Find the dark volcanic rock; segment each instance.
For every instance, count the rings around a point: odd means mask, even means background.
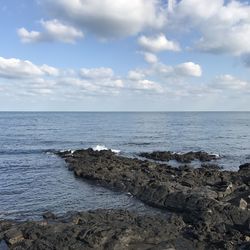
[[[201,151],[197,152],[190,152],[181,154],[179,153],[175,153],[168,151],[154,151],[156,152],[148,153],[140,153],[139,156],[154,160],[161,161],[169,161],[174,160],[181,163],[190,163],[195,160],[198,160],[202,162],[206,162],[210,161],[215,160],[219,157],[218,156],[204,152]]]
[[[74,171],[76,175],[111,188],[115,188],[119,190],[129,192],[139,199],[153,206],[169,210],[180,214],[186,224],[190,225],[190,231],[187,239],[193,243],[195,237],[196,242],[213,242],[209,249],[235,249],[238,245],[247,244],[247,240],[250,235],[248,223],[250,218],[249,203],[249,168],[245,166],[241,168],[238,172],[222,171],[215,168],[201,168],[195,169],[188,167],[174,168],[169,165],[118,156],[110,151],[102,151],[98,152],[88,148],[88,150],[80,150],[73,153],[69,152],[59,153],[69,164],[69,168]],[[200,160],[209,158],[209,156],[200,156]],[[213,248],[214,244],[219,244]]]
[[[49,212],[45,212],[43,215],[43,218],[49,220],[51,220],[56,219],[56,215],[48,211]]]
[[[0,240],[7,249],[16,250],[66,250],[77,249],[130,250],[167,250],[174,249],[178,250],[233,249],[237,247],[247,247],[248,242],[248,238],[243,238],[241,233],[236,230],[229,230],[225,224],[220,225],[208,234],[202,230],[209,230],[208,225],[200,225],[200,229],[184,222],[180,216],[174,215],[168,219],[157,216],[139,216],[130,212],[119,210],[95,210],[97,211],[68,214],[64,216],[50,221],[28,222],[12,222],[7,229],[1,225],[6,222],[0,222]],[[223,237],[219,236],[223,233]]]
[[[179,168],[174,168],[169,165],[118,156],[110,151],[96,151],[89,150],[78,150],[73,153],[69,151],[58,153],[67,162],[69,167],[76,175],[107,187],[129,192],[139,199],[153,206],[172,211],[173,215],[171,217],[139,215],[126,211],[118,210],[100,210],[71,214],[69,213],[62,217],[58,217],[52,213],[46,212],[43,216],[45,220],[37,222],[26,222],[0,221],[0,250],[10,249],[15,250],[41,250],[45,249],[62,250],[78,249],[137,250],[164,250],[168,249],[185,250],[250,249],[250,213],[249,164],[241,165],[239,172],[221,171],[215,167],[204,167],[196,169],[186,166]]]
[[[120,210],[99,210],[92,212],[86,212],[66,215],[63,217],[52,220],[48,223],[47,221],[33,222],[12,223],[9,229],[1,227],[2,221],[0,224],[0,241],[5,242],[5,240],[11,249],[28,250],[43,250],[51,249],[55,250],[68,249],[118,249],[116,250],[131,249],[137,250],[144,249],[175,249],[175,245],[182,244],[189,241],[185,237],[186,225],[180,217],[174,216],[167,220],[160,217],[139,216],[132,213]],[[185,249],[195,249],[198,245],[191,241],[189,243],[190,247]]]

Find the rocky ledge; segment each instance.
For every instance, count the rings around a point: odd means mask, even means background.
[[[183,166],[178,168],[152,161],[128,158],[117,155],[110,151],[93,151],[91,148],[86,150],[80,150],[73,152],[64,152],[58,154],[67,162],[69,167],[78,176],[110,188],[114,188],[121,191],[129,192],[137,198],[152,206],[168,210],[181,216],[185,224],[190,226],[190,238],[195,239],[199,242],[221,242],[221,249],[235,249],[240,246],[246,244],[250,248],[250,191],[249,187],[250,183],[250,164],[241,165],[238,172],[226,171],[222,171],[212,166],[211,168],[207,165],[201,168],[194,168],[187,166]]]
[[[58,218],[53,214],[45,213],[43,221],[35,222],[20,222],[20,223],[8,221],[0,222],[0,237],[2,241],[0,244],[0,249],[31,250],[44,250],[97,249],[109,249],[118,250],[129,249],[133,250],[152,249],[188,249],[205,248],[206,243],[202,244],[196,241],[192,241],[186,235],[191,231],[179,216],[173,216],[167,220],[160,217],[140,216],[126,211],[108,210],[98,210],[91,212],[86,212],[71,214]]]
[[[218,159],[220,157],[219,156],[214,154],[210,154],[206,152],[201,151],[195,152],[191,152],[180,154],[182,153],[174,153],[170,151],[155,151],[151,153],[144,152],[144,153],[139,154],[139,156],[158,161],[169,161],[174,160],[181,163],[190,163],[195,160],[198,160],[202,162],[207,162]]]
[[[160,217],[141,216],[124,211],[110,211],[100,210],[92,212],[79,213],[58,218],[52,214],[46,214],[43,222],[26,222],[20,223],[4,221],[0,223],[0,249],[7,247],[14,249],[154,249],[175,249],[179,250],[208,249],[250,249],[250,191],[249,187],[250,181],[250,164],[241,165],[238,172],[221,171],[214,166],[205,165],[201,168],[192,168],[188,166],[184,166],[177,168],[162,163],[119,156],[109,150],[100,152],[89,149],[72,152],[68,151],[58,153],[68,164],[69,168],[78,176],[110,188],[130,193],[137,198],[152,206],[161,208],[173,214],[170,218]]]

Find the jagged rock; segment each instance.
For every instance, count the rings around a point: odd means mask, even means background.
[[[56,215],[48,211],[49,212],[47,212],[42,215],[44,219],[48,220],[55,219],[56,219]]]
[[[242,209],[244,205],[235,203],[237,199],[241,198],[245,200],[243,193],[248,191],[248,185],[246,172],[248,167],[241,167],[238,172],[222,171],[216,168],[201,168],[195,169],[188,166],[183,166],[180,168],[174,168],[165,164],[153,163],[147,160],[131,159],[116,155],[110,151],[103,151],[97,152],[89,149],[87,150],[79,150],[70,155],[61,153],[59,155],[69,162],[70,167],[77,175],[90,180],[107,187],[119,189],[121,191],[129,192],[134,196],[148,204],[182,215],[185,222],[193,227],[192,234],[200,242],[207,240],[212,241],[225,242],[217,249],[223,249],[224,246],[232,248],[239,244],[238,239],[243,237],[248,234],[247,222],[250,216],[248,209]],[[209,159],[208,154],[198,152],[198,154],[189,154],[187,159],[197,157],[201,160]],[[227,237],[227,242],[232,242],[230,247],[225,241]],[[220,234],[216,233],[218,229],[222,232]],[[166,153],[166,158],[170,155]]]
[[[40,226],[41,222],[31,222],[13,223],[13,231],[18,227],[24,233],[25,237],[22,241],[8,242],[10,249],[17,249],[22,250],[31,249],[29,250],[52,249],[58,250],[65,249],[115,249],[119,250],[126,249],[142,250],[151,249],[165,249],[172,245],[175,249],[175,241],[180,241],[186,226],[181,217],[175,216],[170,217],[169,219],[157,216],[140,216],[126,211],[118,210],[97,210],[97,211],[77,213],[69,216],[67,215],[56,219],[52,219],[50,223],[44,227]],[[195,249],[195,244],[191,242],[189,250]],[[75,223],[77,217],[78,223]]]
[[[244,172],[250,172],[250,163],[247,163],[239,166],[239,171]]]
[[[109,150],[97,152],[90,149],[57,153],[68,163],[69,167],[76,175],[107,187],[130,193],[135,197],[154,207],[160,207],[168,213],[172,212],[172,217],[139,215],[127,211],[117,210],[100,210],[89,212],[70,214],[60,217],[48,212],[44,214],[44,220],[37,222],[24,222],[0,221],[0,241],[7,244],[11,250],[70,249],[87,249],[142,250],[151,249],[164,250],[168,249],[185,250],[245,249],[249,249],[250,223],[249,198],[249,164],[242,165],[238,172],[222,171],[216,168],[203,167],[195,169],[189,166],[175,167],[145,160],[134,159],[118,156]],[[196,154],[192,153],[179,161],[184,161],[197,158],[202,161],[208,158],[204,152]]]
[[[179,153],[175,153],[168,151],[155,151],[151,153],[140,153],[139,156],[154,160],[161,161],[167,161],[174,160],[178,162],[185,163],[190,163],[195,160],[198,160],[202,162],[206,162],[210,161],[215,160],[219,157],[213,154],[209,154],[205,152],[200,151],[198,152],[190,152],[181,154]]]
[[[13,228],[9,229],[6,233],[5,231],[5,236],[4,238],[8,244],[13,245],[24,240],[23,234],[22,231],[16,228]]]
[[[245,210],[247,209],[248,205],[248,204],[245,200],[241,198],[239,204],[239,208]]]

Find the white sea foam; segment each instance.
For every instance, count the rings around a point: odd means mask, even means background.
[[[109,150],[106,146],[102,145],[98,145],[92,148],[94,149],[92,150],[96,151]],[[111,150],[111,151],[117,154],[121,153],[120,152],[120,150],[112,149]]]
[[[66,149],[58,151],[61,153],[70,152],[70,154],[74,154],[74,153],[76,150],[69,149],[65,150]]]
[[[217,157],[215,158],[220,158],[221,157],[220,154],[212,154],[210,155]]]

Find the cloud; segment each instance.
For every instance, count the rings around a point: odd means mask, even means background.
[[[24,28],[22,28],[18,29],[18,34],[20,38],[23,43],[31,43],[44,42],[48,42],[59,41],[65,43],[73,43],[78,39],[83,38],[84,36],[83,32],[69,25],[66,25],[62,23],[56,19],[52,19],[54,20],[44,21],[43,20],[39,23],[41,23],[43,30],[42,32],[34,31],[29,31]]]
[[[180,51],[180,47],[179,46],[176,42],[170,41],[168,40],[164,34],[159,34],[159,35],[151,37],[143,36],[139,37],[138,42],[138,43],[141,47],[147,51],[154,52],[154,53],[164,51]]]
[[[199,51],[206,52],[217,54],[223,53],[230,54],[237,56],[242,55],[246,53],[250,53],[250,47],[248,43],[248,39],[250,36],[250,24],[246,25],[241,25],[233,27],[227,28],[226,27],[217,29],[213,28],[208,29],[202,38],[197,42],[196,47]]]
[[[26,60],[22,60],[14,58],[6,59],[0,56],[0,83],[7,86],[17,86],[13,89],[21,94],[24,93],[32,95],[47,95],[62,92],[66,92],[69,90],[75,90],[75,93],[80,90],[88,94],[100,94],[104,93],[109,94],[117,94],[125,86],[124,79],[114,74],[113,69],[104,67],[98,68],[84,68],[77,70],[61,70],[44,64],[40,66]],[[1,79],[5,79],[2,83]]]
[[[110,79],[84,79],[76,77],[68,77],[64,78],[58,79],[58,84],[64,84],[62,85],[71,87],[71,92],[73,88],[74,89],[78,91],[78,89],[85,92],[86,93],[90,94],[94,94],[111,93],[109,94],[115,93],[119,93],[120,91],[124,86],[123,80],[121,79],[116,78]]]
[[[80,73],[81,77],[89,79],[108,79],[113,77],[114,75],[114,73],[112,69],[110,68],[106,68],[102,67],[100,68],[91,68],[93,69],[83,68],[80,71]]]
[[[240,93],[245,94],[249,94],[250,81],[241,79],[231,75],[221,75],[206,83],[202,83],[201,80],[195,82],[193,79],[198,78],[202,75],[202,71],[201,66],[192,62],[181,63],[174,66],[164,64],[160,62],[153,64],[148,64],[146,68],[139,68],[130,70],[126,76],[120,76],[115,73],[113,69],[108,67],[90,68],[84,68],[72,70],[66,69],[58,69],[48,65],[37,65],[29,61],[13,58],[8,60],[0,56],[0,86],[3,91],[10,93],[12,91],[20,95],[26,93],[26,95],[37,96],[63,97],[69,94],[73,97],[76,96],[105,96],[133,94],[139,93],[141,95],[163,95],[170,98],[193,97],[200,97],[214,95],[221,95],[225,96],[230,94],[236,96]]]
[[[132,70],[128,72],[128,79],[131,80],[141,80],[146,77],[145,73],[139,70]]]
[[[144,52],[143,55],[144,55],[144,59],[147,63],[152,64],[154,64],[158,62],[158,59],[156,55],[152,53],[146,52]]]
[[[178,27],[184,27],[184,29],[200,34],[200,38],[194,45],[195,49],[204,52],[217,54],[221,53],[230,54],[236,56],[242,55],[250,52],[250,47],[248,42],[248,38],[250,35],[250,7],[249,3],[241,1],[207,0],[182,0],[176,5],[170,18],[168,28],[178,29]]]
[[[186,62],[175,66],[167,65],[158,61],[157,63],[151,64],[146,68],[139,68],[129,71],[127,75],[127,86],[132,89],[154,93],[160,94],[164,94],[167,96],[175,97],[186,96],[192,95],[191,92],[198,96],[198,88],[189,84],[189,80],[192,78],[199,78],[202,74],[202,70],[201,66],[192,62]]]
[[[43,31],[29,31],[24,28],[18,29],[18,34],[23,42],[57,41],[72,43],[79,39],[83,38],[83,33],[88,32],[94,34],[102,39],[122,38],[139,34],[148,31],[159,35],[151,36],[139,36],[138,41],[139,45],[147,52],[156,53],[164,51],[181,51],[179,43],[165,36],[164,33],[173,34],[178,34],[177,37],[181,37],[180,33],[188,38],[185,41],[189,47],[201,52],[219,54],[229,54],[235,56],[241,56],[250,53],[250,47],[248,41],[248,37],[250,37],[250,5],[248,1],[222,0],[184,0],[180,1],[172,0],[168,0],[168,4],[164,4],[162,0],[135,0],[131,1],[123,0],[74,0],[70,1],[60,0],[44,0],[39,2],[54,19],[49,21],[41,21]],[[191,40],[190,37],[199,37],[196,39]],[[146,61],[151,61],[146,55]],[[188,37],[187,32],[193,33]]]
[[[24,28],[21,28],[17,31],[19,38],[20,36],[21,42],[25,43],[38,42],[42,40],[42,37],[40,32],[36,31],[29,31]]]
[[[145,79],[143,80],[139,80],[134,82],[129,86],[132,88],[136,90],[142,90],[151,91],[159,93],[163,93],[164,91],[163,87],[158,83],[157,83],[154,81],[149,80]]]
[[[119,38],[137,34],[145,29],[156,29],[161,28],[164,26],[166,19],[165,11],[160,0],[132,0],[134,1],[120,0],[75,0],[68,1],[62,0],[45,0],[40,3],[44,5],[50,14],[54,16],[60,20],[64,20],[65,22],[73,24],[81,30],[86,30],[97,35],[99,38]]]
[[[159,77],[166,78],[172,77],[173,78],[177,78],[196,77],[194,78],[201,77],[202,75],[202,69],[200,65],[192,62],[187,62],[174,66],[172,66],[161,63],[159,63],[155,65],[149,70],[147,70],[148,74],[158,75]]]
[[[42,76],[55,76],[59,74],[59,70],[53,67],[46,65],[38,66],[27,60],[22,60],[14,58],[7,59],[2,57],[0,57],[0,78],[28,78]]]
[[[192,62],[185,62],[187,63],[178,64],[174,70],[177,75],[189,76],[194,77],[201,77],[202,75],[202,71],[201,66]]]
[[[250,87],[250,82],[248,81],[242,80],[235,77],[231,75],[227,74],[226,75],[222,75],[217,77],[216,78],[210,85],[212,87],[216,89],[226,90],[227,89],[232,90],[236,90],[243,91]]]

